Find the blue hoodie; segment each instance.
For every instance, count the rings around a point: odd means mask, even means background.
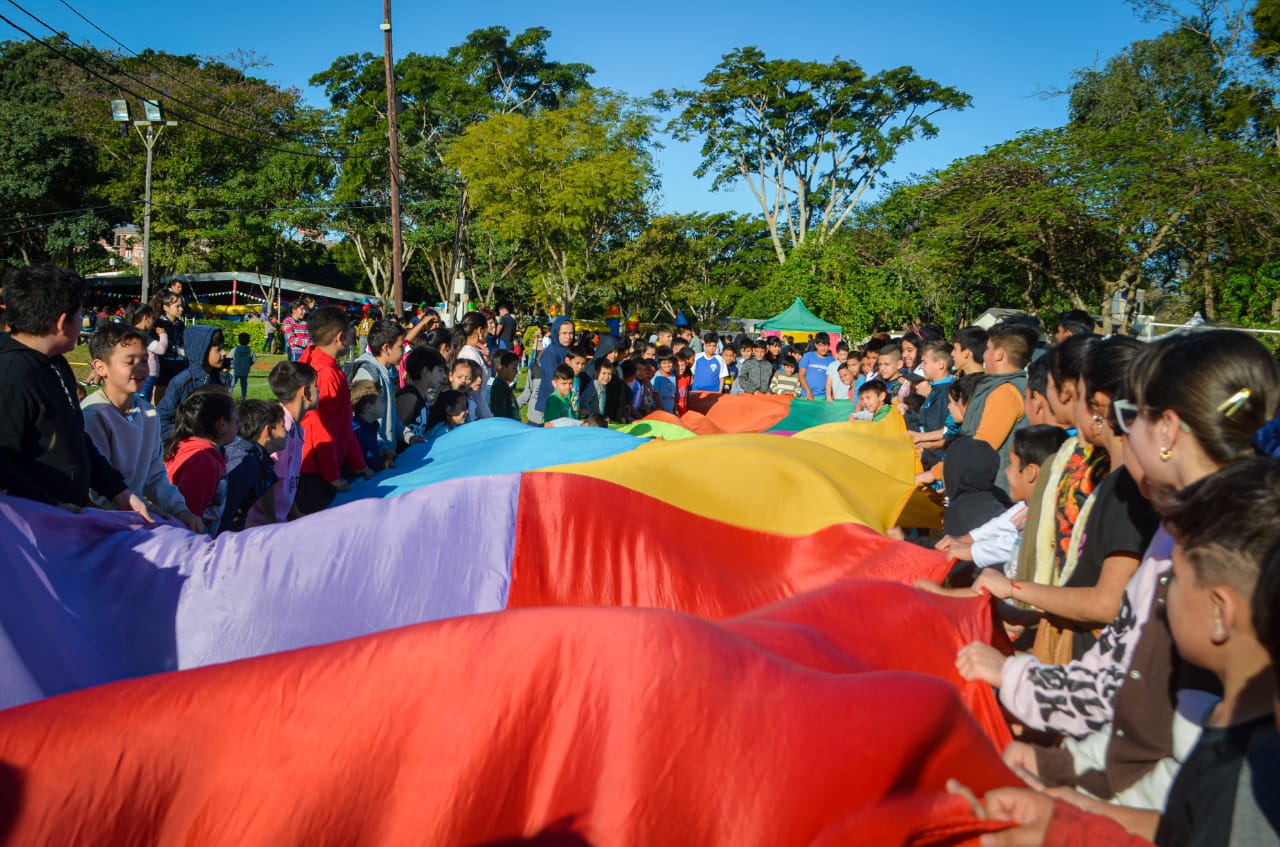
[[[167,439],[173,427],[177,406],[197,389],[209,384],[227,385],[222,371],[208,372],[206,362],[215,332],[221,332],[217,327],[194,325],[185,328],[185,352],[189,367],[173,378],[157,407],[162,437]]]
[[[535,410],[544,411],[546,402],[552,391],[552,381],[554,377],[554,369],[559,365],[564,363],[568,354],[568,348],[558,342],[560,328],[565,321],[572,323],[572,319],[563,316],[557,318],[552,325],[550,335],[550,343],[539,359],[542,376],[534,406]]]

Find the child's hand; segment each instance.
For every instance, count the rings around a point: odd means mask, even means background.
[[[1005,574],[994,568],[984,568],[972,587],[974,593],[979,594],[985,590],[994,597],[1001,600],[1010,599],[1013,588],[1013,583]]]
[[[333,480],[330,484],[339,492],[345,492],[349,489],[349,485],[346,479],[340,477],[340,478]]]
[[[396,454],[394,450],[384,452],[381,457],[383,469],[389,469],[395,467]]]
[[[144,501],[128,488],[113,498],[113,503],[120,511],[132,511],[136,512],[148,523],[154,523],[154,519],[152,518]]]
[[[974,641],[962,648],[957,655],[956,664],[959,674],[968,681],[983,681],[999,689],[1002,682],[1002,672],[1006,657],[994,648],[982,642]]]
[[[925,579],[916,579],[913,584],[914,588],[930,593],[939,594],[943,593],[943,589],[939,583],[933,580]]]
[[[936,479],[931,471],[923,471],[916,474],[914,478],[915,484],[919,486],[929,486],[936,482]]]
[[[952,546],[957,542],[958,538],[948,535],[946,535],[935,544],[935,549],[945,552],[951,549]]]
[[[1043,844],[1048,826],[1053,814],[1054,798],[1029,789],[1015,788],[999,788],[988,792],[980,804],[970,790],[955,780],[948,780],[947,792],[964,797],[968,800],[976,818],[981,820],[1006,821],[1014,823],[1014,827],[997,832],[984,834],[978,839],[981,847],[1038,847]]]
[[[372,479],[375,473],[370,467],[366,467],[361,473],[365,480]]]
[[[206,532],[206,528],[201,518],[189,511],[183,511],[174,516],[182,523],[193,532],[202,534]]]
[[[1002,754],[1002,759],[1008,767],[1016,773],[1033,788],[1037,790],[1043,790],[1043,785],[1038,778],[1038,768],[1035,747],[1024,742],[1011,741]],[[1027,779],[1028,775],[1035,782],[1033,783]]]
[[[972,543],[956,540],[949,549],[951,557],[959,561],[972,561]]]

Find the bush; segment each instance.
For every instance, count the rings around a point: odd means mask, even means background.
[[[223,331],[225,345],[228,350],[239,344],[237,340],[240,333],[248,333],[250,337],[250,346],[256,351],[260,351],[265,339],[265,324],[260,321],[244,322],[237,320],[222,319],[218,320],[200,319],[193,322],[197,325],[217,327]]]

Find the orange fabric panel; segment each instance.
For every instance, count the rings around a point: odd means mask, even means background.
[[[683,427],[701,436],[720,434],[727,432],[714,423],[705,415],[698,412],[688,411],[682,417],[660,410],[651,413],[640,420],[645,421],[659,421]]]
[[[956,777],[979,793],[1016,782],[948,682],[921,674],[863,671],[876,663],[855,622],[867,611],[885,608],[873,592],[839,615],[823,611],[819,627],[806,623],[804,598],[730,626],[657,610],[604,608],[527,610],[441,621],[251,660],[119,682],[0,712],[0,832],[8,844],[181,845],[188,847],[292,847],[517,844],[662,845],[959,844],[994,826],[971,819],[964,802],[944,794],[945,780]],[[908,588],[866,582],[892,589],[895,603]],[[927,645],[903,640],[900,653]]]
[[[714,392],[689,392],[688,410],[703,414],[725,433],[757,433],[766,431],[787,416],[793,398],[789,396],[745,394],[735,395],[718,394]]]
[[[526,474],[521,482],[508,608],[555,605],[614,605],[655,607],[686,612],[713,619],[725,618],[844,579],[886,579],[908,584],[919,578],[941,580],[949,566],[941,553],[889,539],[851,520],[798,536],[750,529],[692,513],[636,490],[597,478],[559,472]],[[754,507],[769,511],[777,506],[763,501]],[[668,445],[644,449],[670,449]]]

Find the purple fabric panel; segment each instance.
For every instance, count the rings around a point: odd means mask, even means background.
[[[0,570],[0,708],[125,677],[199,666],[333,641],[418,622],[505,608],[509,585],[520,474],[441,482],[390,500],[362,500],[287,524],[225,534],[213,541],[175,526],[142,527],[134,516],[90,510],[81,517],[28,501],[0,496],[0,546],[6,558]]]

